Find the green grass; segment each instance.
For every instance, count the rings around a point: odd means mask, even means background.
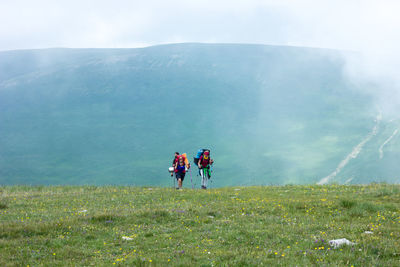
[[[153,266],[258,266],[262,264],[269,266],[400,266],[400,185],[372,184],[364,186],[285,186],[218,188],[205,191],[186,189],[179,191],[168,188],[72,186],[62,186],[52,187],[8,186],[0,188],[0,266],[100,266],[104,265]],[[346,237],[357,245],[334,249],[329,246],[328,240]],[[122,240],[128,236],[133,240]],[[364,234],[370,230],[374,234]]]

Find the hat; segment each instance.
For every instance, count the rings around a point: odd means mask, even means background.
[[[205,151],[204,153],[205,155],[209,155],[209,151]]]

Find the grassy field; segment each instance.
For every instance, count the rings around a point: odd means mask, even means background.
[[[372,184],[364,186],[343,186],[339,185],[319,186],[283,186],[218,188],[205,191],[188,189],[177,191],[170,188],[71,186],[43,187],[15,186],[0,187],[0,266],[82,266],[86,265],[175,266],[259,266],[400,266],[400,185]],[[330,239],[346,238],[356,244],[335,249],[327,244]]]

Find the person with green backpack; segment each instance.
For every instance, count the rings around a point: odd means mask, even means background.
[[[204,150],[204,151],[200,157],[198,159],[198,163],[197,163],[200,173],[202,180],[202,184],[201,188],[204,189],[208,188],[207,187],[208,181],[209,180],[211,176],[211,172],[210,168],[213,163],[213,159],[210,158],[210,151],[208,150]]]

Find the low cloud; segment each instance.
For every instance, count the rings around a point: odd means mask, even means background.
[[[35,1],[21,0],[6,0],[0,2],[0,50],[59,47],[141,47],[150,45],[179,42],[252,43],[330,48],[349,51],[357,51],[361,57],[356,60],[354,56],[348,56],[347,73],[353,81],[374,88],[371,92],[375,94],[379,105],[388,107],[395,112],[400,103],[400,79],[396,72],[400,66],[400,17],[397,13],[400,9],[400,2],[393,0],[343,0],[327,1],[305,0],[293,1],[289,0],[273,1],[250,0],[246,1],[231,1],[225,0],[215,1],[205,0],[138,1],[120,0],[115,1],[97,0],[79,1],[75,0],[63,1],[39,0]]]

